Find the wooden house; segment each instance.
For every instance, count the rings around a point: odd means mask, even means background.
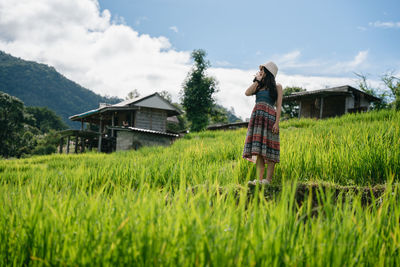
[[[69,143],[70,136],[74,135],[77,143],[80,136],[81,140],[80,145],[82,150],[87,146],[97,145],[98,151],[108,152],[113,151],[133,149],[137,149],[142,146],[155,145],[169,145],[180,135],[173,133],[168,133],[166,128],[167,122],[167,118],[182,114],[182,111],[177,108],[157,93],[139,98],[126,100],[113,105],[107,104],[100,104],[99,108],[69,117],[70,120],[82,122],[80,131],[65,131],[63,138],[68,137],[67,147]],[[93,137],[92,128],[97,128],[97,131]],[[84,129],[84,124],[88,124],[88,130]],[[91,138],[85,138],[86,136],[91,136]]]
[[[285,97],[284,95],[282,103],[294,101],[299,105],[299,118],[325,118],[339,116],[348,113],[369,111],[371,102],[381,101],[381,99],[352,87],[348,85],[311,91],[297,92]]]

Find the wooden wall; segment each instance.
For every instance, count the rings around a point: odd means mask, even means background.
[[[316,115],[316,110],[314,104],[315,99],[302,99],[301,102],[301,110],[300,117],[303,118],[308,118],[315,117]]]
[[[329,96],[324,98],[323,109],[322,118],[332,117],[336,116],[340,116],[344,114],[345,113],[346,101],[346,97],[344,96]]]
[[[346,100],[345,96],[325,96],[323,100],[323,105],[322,118],[338,116],[345,114]],[[320,118],[320,97],[315,98],[301,99],[301,109],[300,118]]]
[[[167,111],[163,110],[144,108],[140,108],[140,109],[136,111],[135,118],[135,127],[138,128],[148,129],[158,131],[165,132],[166,130]]]

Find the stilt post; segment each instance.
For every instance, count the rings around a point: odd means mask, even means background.
[[[67,141],[67,149],[66,153],[69,154],[70,142],[70,137],[68,134]]]
[[[323,103],[324,97],[321,97],[320,100],[320,113],[319,118],[321,119],[322,118],[323,110]]]
[[[63,151],[63,143],[64,139],[61,137],[60,141],[59,152],[61,155]]]
[[[100,117],[99,133],[98,148],[98,152],[101,152],[102,140],[102,117]]]
[[[78,135],[76,135],[75,138],[75,150],[74,148],[75,151],[75,155],[78,151]]]

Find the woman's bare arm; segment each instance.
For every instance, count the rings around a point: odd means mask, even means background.
[[[276,108],[277,112],[276,117],[276,122],[278,122],[279,124],[281,113],[282,102],[283,92],[282,86],[281,84],[277,84],[276,88],[277,90],[277,95]]]
[[[258,84],[257,82],[253,82],[253,84],[246,90],[245,95],[248,96],[249,96],[253,95],[257,88]]]

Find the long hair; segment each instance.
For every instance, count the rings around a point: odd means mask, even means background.
[[[263,66],[264,73],[267,74],[261,80],[258,84],[257,88],[256,89],[255,94],[262,88],[266,87],[270,92],[271,97],[274,102],[277,100],[277,94],[276,83],[274,75]]]

